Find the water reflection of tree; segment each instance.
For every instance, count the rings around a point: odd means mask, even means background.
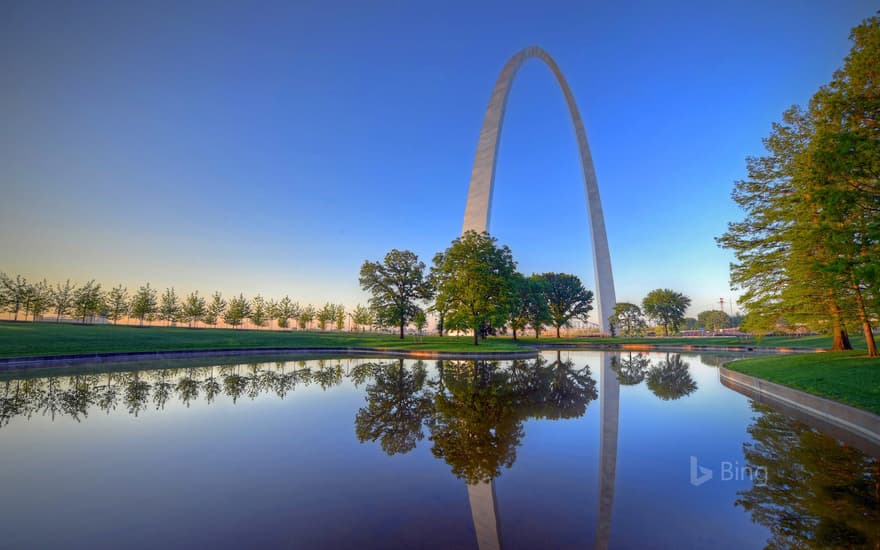
[[[646,356],[640,353],[634,355],[630,351],[625,358],[623,355],[611,357],[611,367],[617,375],[618,382],[623,385],[635,385],[639,384],[645,379],[650,363],[650,359]]]
[[[697,389],[697,385],[689,373],[689,364],[682,360],[680,354],[666,354],[666,358],[650,368],[647,373],[647,386],[658,398],[665,400],[675,400],[693,393]]]
[[[135,416],[137,416],[146,409],[151,387],[149,383],[141,377],[141,371],[134,371],[123,374],[123,400],[129,413]]]
[[[744,445],[745,458],[750,469],[766,471],[766,483],[754,483],[750,489],[740,492],[736,505],[750,512],[754,521],[767,527],[771,533],[767,548],[880,548],[880,460],[868,456],[765,406],[753,402],[752,407],[756,415],[748,431],[753,441]]]
[[[500,474],[502,467],[509,468],[515,462],[516,450],[523,436],[522,422],[529,418],[544,418],[553,419],[578,417],[584,414],[587,404],[597,397],[596,384],[590,375],[589,368],[575,369],[572,361],[563,361],[557,354],[557,360],[549,363],[542,357],[533,362],[516,362],[508,369],[503,368],[496,362],[478,361],[470,362],[447,362],[441,377],[442,384],[434,399],[435,413],[429,422],[434,455],[445,460],[451,467],[454,474],[471,484],[488,481]]]
[[[423,361],[418,361],[410,370],[405,367],[403,358],[395,362],[386,364],[370,364],[362,365],[361,373],[368,371],[374,376],[374,382],[366,388],[366,397],[368,405],[358,411],[355,421],[355,429],[358,439],[362,442],[379,440],[383,450],[390,455],[410,452],[424,436],[422,426],[433,410],[430,390],[426,389],[427,372]]]
[[[510,379],[510,372],[498,368],[497,362],[481,361],[447,362],[443,378],[444,391],[437,394],[434,401],[435,412],[430,422],[432,453],[449,464],[454,474],[470,483],[484,482],[498,476],[502,467],[510,468],[515,460],[516,454],[515,450],[523,436],[523,429],[516,412],[517,395]]]

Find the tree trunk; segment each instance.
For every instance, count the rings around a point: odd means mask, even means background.
[[[535,329],[535,338],[538,339],[539,339],[539,337],[540,329],[536,328]]]
[[[403,320],[400,325],[399,335],[399,339],[404,339],[404,333],[405,323]]]
[[[557,338],[561,338],[560,331],[560,326],[557,325],[556,328],[556,332]]]
[[[844,326],[841,321],[841,309],[833,300],[829,300],[829,308],[831,316],[833,340],[831,351],[836,351],[851,350],[852,346],[850,342]]]
[[[474,345],[476,346],[480,345],[478,344],[479,338],[479,329],[475,327],[473,331]]]
[[[870,322],[865,310],[862,294],[860,289],[854,277],[852,277],[853,288],[858,310],[859,317],[861,322],[868,350],[869,357],[877,357],[879,356],[877,347]]]
[[[517,336],[516,332],[517,332],[515,328],[512,330],[513,341],[517,341]]]

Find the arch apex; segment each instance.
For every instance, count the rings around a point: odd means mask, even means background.
[[[474,230],[478,232],[488,231],[491,209],[497,153],[507,100],[511,86],[520,66],[528,59],[535,58],[542,60],[555,76],[565,98],[573,124],[582,168],[594,266],[597,310],[601,332],[610,333],[609,317],[613,311],[616,299],[607,237],[596,175],[582,119],[572,92],[561,70],[553,58],[541,46],[531,45],[516,53],[506,62],[495,84],[484,116],[471,175],[462,231]]]

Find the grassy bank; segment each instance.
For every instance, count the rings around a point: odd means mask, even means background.
[[[829,349],[833,341],[830,336],[804,336],[800,337],[782,336],[768,336],[759,340],[734,337],[655,337],[633,338],[564,338],[558,339],[553,336],[548,335],[539,339],[526,337],[517,339],[522,343],[551,345],[555,343],[570,344],[574,343],[595,344],[639,344],[689,346],[701,347],[712,346],[735,347]],[[865,348],[864,337],[851,337],[852,346],[858,348]]]
[[[851,405],[880,415],[880,358],[867,358],[864,351],[843,352],[762,357],[736,361],[726,365],[729,369]]]
[[[470,337],[447,337],[425,336],[420,342],[410,335],[403,340],[386,334],[306,331],[302,332],[218,329],[201,329],[99,325],[94,326],[69,324],[0,322],[0,357],[53,355],[120,352],[289,347],[360,347],[415,351],[488,352],[519,351],[522,347],[506,339],[489,339],[475,348]]]
[[[767,337],[757,341],[739,339],[735,337],[605,338],[521,338],[515,343],[510,337],[493,337],[483,341],[475,348],[470,337],[450,337],[424,336],[419,343],[413,336],[408,336],[402,341],[394,335],[367,333],[210,329],[151,327],[140,328],[131,326],[58,324],[54,323],[17,323],[0,321],[0,357],[118,352],[287,347],[364,347],[403,350],[445,351],[452,352],[487,351],[497,352],[521,350],[523,346],[534,344],[555,345],[640,344],[701,347],[710,346],[769,348],[775,347],[821,349],[831,346],[831,339],[826,336],[784,337]],[[853,338],[853,346],[864,346],[863,340]]]

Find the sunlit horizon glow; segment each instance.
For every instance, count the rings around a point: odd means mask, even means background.
[[[51,282],[98,280],[107,288],[121,283],[131,291],[147,282],[160,291],[173,285],[180,296],[194,290],[276,298],[288,295],[301,303],[367,303],[356,279],[363,260],[379,260],[392,248],[414,250],[425,263],[459,234],[478,131],[494,80],[508,56],[528,45],[539,44],[559,61],[584,117],[602,196],[618,300],[638,303],[651,288],[670,287],[692,297],[690,316],[736,297],[727,284],[730,255],[712,240],[741,215],[729,197],[734,181],[745,176],[745,156],[762,154],[761,140],[790,104],[804,104],[841,64],[849,48],[848,30],[876,11],[872,3],[755,3],[710,7],[701,3],[602,5],[563,4],[538,11],[499,3],[392,4],[322,3],[219,6],[209,12],[195,7],[116,4],[5,5],[0,18],[0,121],[0,251],[0,271]],[[563,98],[547,68],[531,61],[522,68],[510,95],[498,162],[490,231],[512,250],[522,272],[575,272],[591,290],[595,288],[577,149]]]

